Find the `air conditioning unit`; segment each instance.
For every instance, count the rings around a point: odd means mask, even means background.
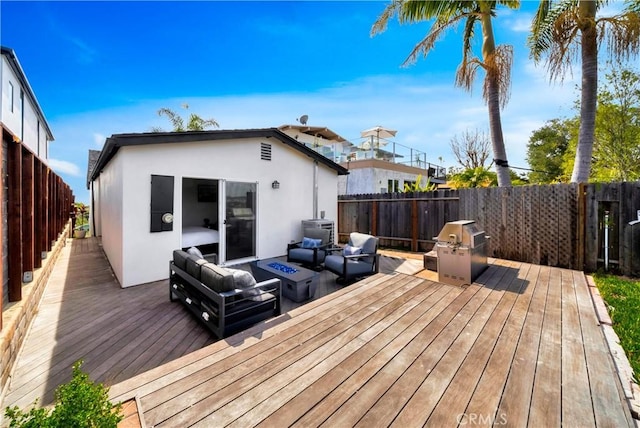
[[[334,224],[334,220],[318,219],[311,219],[309,220],[302,220],[301,225],[301,229],[304,237],[304,230],[308,228],[321,228],[326,229],[330,231],[330,242],[335,244]]]

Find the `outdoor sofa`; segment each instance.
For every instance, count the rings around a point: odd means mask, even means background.
[[[257,283],[249,272],[221,267],[202,258],[182,250],[175,250],[170,264],[169,287],[171,301],[178,299],[212,332],[219,338],[223,338],[243,330],[261,321],[280,315],[281,311],[281,283],[279,279],[271,279]]]

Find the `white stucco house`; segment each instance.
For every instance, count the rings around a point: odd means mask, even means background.
[[[431,184],[445,184],[444,168],[434,165],[424,168],[400,163],[396,163],[381,159],[368,158],[339,163],[348,170],[350,174],[339,177],[338,186],[338,195],[347,195],[389,193],[403,191],[405,184],[415,183],[418,176],[422,176],[420,186],[425,187],[428,179]]]
[[[315,126],[304,124],[283,124],[278,129],[315,151],[332,160],[349,170],[349,174],[340,176],[338,180],[338,195],[376,194],[403,191],[405,184],[414,183],[421,175],[421,185],[425,186],[428,180],[436,185],[445,183],[445,169],[440,166],[426,162],[426,154],[395,143],[389,144],[391,151],[385,150],[380,147],[372,148],[373,139],[366,138],[363,143],[356,145],[341,136],[327,127]],[[404,148],[404,154],[397,153]]]
[[[168,278],[168,264],[174,249],[198,246],[204,253],[217,254],[219,264],[228,265],[283,255],[289,242],[302,239],[301,221],[319,218],[318,213],[324,211],[326,219],[337,219],[337,177],[349,173],[345,168],[312,150],[275,128],[262,129],[128,134],[112,135],[106,142],[89,177],[91,195],[92,227],[96,235],[102,237],[103,248],[122,288]]]

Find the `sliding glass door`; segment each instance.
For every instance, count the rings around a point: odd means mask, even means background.
[[[225,181],[224,204],[224,225],[225,260],[228,261],[249,258],[255,258],[256,254],[256,201],[257,183],[253,183]]]

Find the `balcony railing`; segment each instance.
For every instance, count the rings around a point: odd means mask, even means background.
[[[358,145],[353,144],[349,146],[337,143],[332,144],[315,146],[312,144],[305,143],[309,148],[338,163],[356,160],[375,159],[382,160],[405,165],[422,169],[428,172],[426,176],[445,179],[446,175],[446,168],[439,164],[427,161],[427,153],[392,141],[380,138],[379,142],[371,143],[367,141]]]

